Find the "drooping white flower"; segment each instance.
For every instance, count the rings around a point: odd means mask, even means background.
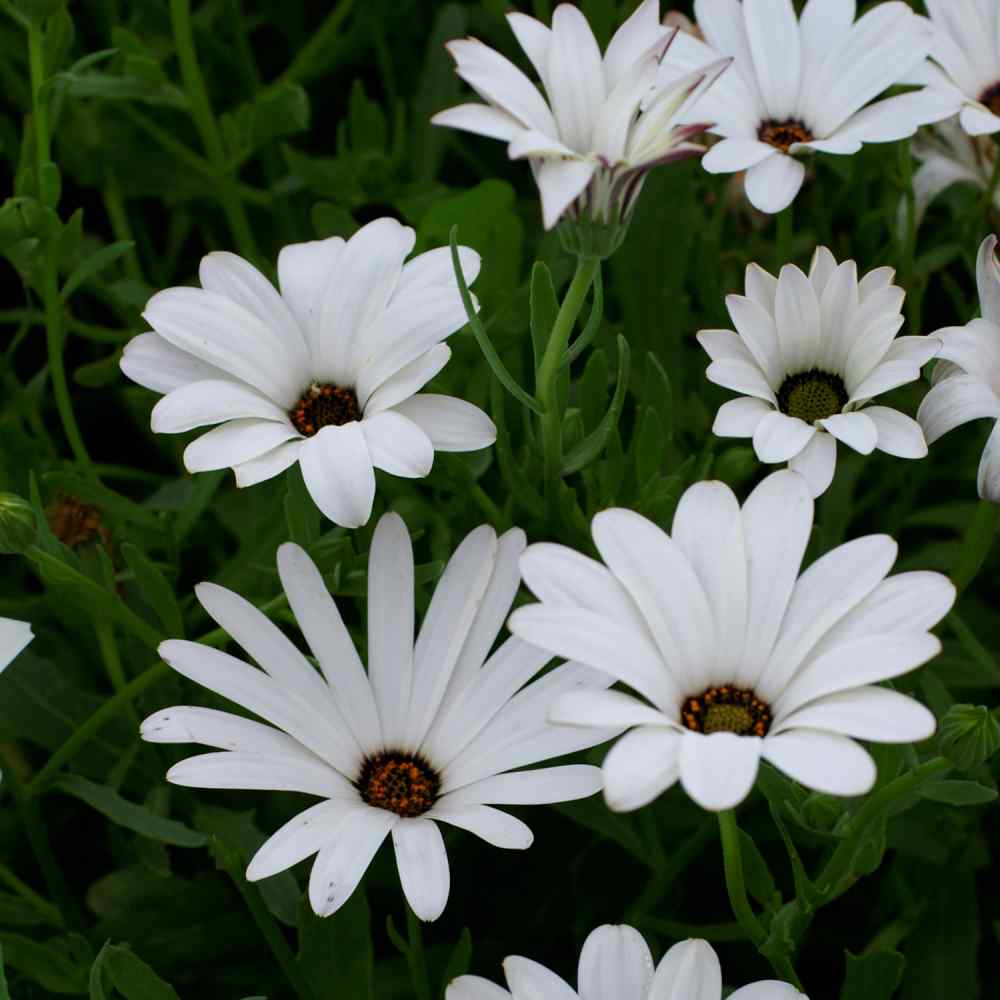
[[[922,62],[910,76],[910,82],[926,84],[926,91],[954,114],[958,114],[961,127],[968,135],[975,136],[1000,132],[1000,9],[995,0],[925,0],[933,33],[930,61]]]
[[[998,238],[991,234],[980,246],[977,264],[977,280],[982,318],[973,320],[965,326],[945,328],[932,335],[942,343],[934,373],[934,384],[921,403],[917,416],[929,442],[933,443],[950,430],[976,419],[987,418],[995,421],[980,461],[977,482],[979,496],[1000,504],[1000,273],[995,254]]]
[[[152,296],[143,315],[154,331],[134,338],[126,347],[120,367],[132,380],[164,395],[152,412],[152,430],[172,434],[219,423],[185,448],[184,462],[191,472],[232,467],[239,487],[270,479],[298,461],[312,499],[329,519],[346,527],[359,527],[370,518],[375,490],[374,468],[413,479],[428,475],[436,451],[467,451],[486,447],[495,440],[495,426],[481,410],[460,399],[418,391],[447,364],[451,350],[442,342],[467,322],[447,248],[431,250],[403,263],[414,247],[415,233],[389,217],[366,224],[346,242],[338,237],[284,247],[277,260],[281,294],[250,264],[232,253],[212,253],[201,259],[200,288],[174,287]],[[460,247],[463,269],[470,282],[479,271],[479,255]]]
[[[542,82],[547,100],[524,73],[503,56],[476,39],[455,40],[447,44],[461,77],[488,103],[461,105],[436,114],[431,122],[506,141],[511,159],[528,159],[540,191],[545,228],[552,228],[564,213],[609,224],[628,220],[648,171],[657,165],[702,153],[704,148],[689,141],[706,127],[694,121],[681,128],[675,122],[680,114],[691,114],[701,96],[729,62],[720,58],[690,74],[674,74],[669,86],[656,88],[657,74],[676,32],[659,22],[659,0],[644,0],[614,35],[603,55],[584,15],[576,6],[562,2],[553,13],[551,28],[524,14],[507,14],[511,29]]]
[[[31,623],[0,617],[0,673],[8,666],[33,639]]]
[[[706,810],[735,807],[751,790],[762,758],[811,789],[849,797],[869,791],[877,774],[872,758],[854,739],[891,743],[924,740],[936,729],[933,715],[917,701],[877,684],[912,670],[940,652],[940,641],[928,631],[947,613],[956,595],[952,583],[939,573],[909,572],[888,577],[898,545],[886,534],[859,538],[831,550],[798,575],[813,523],[813,503],[802,477],[783,470],[766,477],[741,507],[731,490],[721,482],[699,482],[682,495],[670,535],[636,512],[610,509],[595,516],[591,530],[603,564],[557,544],[530,545],[520,563],[525,582],[542,603],[517,609],[509,623],[515,636],[609,673],[645,699],[617,691],[581,692],[559,698],[549,711],[552,719],[585,727],[634,726],[611,749],[603,764],[606,800],[613,810],[633,810],[653,800],[678,780],[690,797]]]
[[[585,941],[579,960],[576,991],[557,975],[535,961],[518,956],[508,956],[503,964],[507,986],[506,990],[481,977],[466,975],[453,980],[446,990],[445,1000],[721,1000],[723,985],[719,959],[709,943],[699,939],[691,939],[674,944],[655,967],[648,946],[640,933],[628,925],[604,925],[592,931]],[[748,985],[729,994],[730,1000],[807,1000],[806,996],[787,983],[770,979]]]
[[[513,770],[597,744],[618,731],[586,731],[547,722],[547,707],[561,692],[607,687],[611,678],[578,664],[563,665],[529,684],[551,655],[511,636],[490,655],[519,585],[518,558],[524,547],[524,533],[515,528],[498,539],[487,525],[474,530],[457,548],[439,581],[415,643],[413,555],[405,525],[398,515],[386,514],[376,526],[369,558],[367,672],[315,565],[301,548],[288,542],[277,550],[282,586],[321,674],[276,625],[239,595],[207,582],[195,590],[203,607],[263,669],[199,643],[172,639],[160,645],[160,654],[176,671],[259,716],[264,723],[213,709],[181,706],[158,711],[142,724],[142,738],[153,742],[196,743],[221,751],[188,758],[168,770],[168,781],[190,787],[298,791],[323,799],[284,824],[255,854],[246,873],[250,881],[268,877],[318,853],[309,881],[309,898],[316,914],[330,915],[349,898],[386,836],[391,834],[403,890],[416,915],[427,921],[440,916],[449,895],[449,866],[438,822],[464,828],[497,847],[525,849],[533,838],[525,823],[491,806],[560,802],[591,795],[600,788],[600,771],[593,766],[572,764],[531,770]]]
[[[714,123],[709,130],[723,138],[701,160],[705,169],[715,174],[747,170],[745,189],[750,202],[762,212],[777,213],[792,203],[803,183],[806,169],[797,155],[818,152],[846,155],[856,153],[864,143],[894,141],[913,134],[919,125],[948,116],[952,106],[925,89],[871,102],[901,80],[930,52],[932,32],[929,23],[901,2],[881,2],[855,22],[856,0],[808,0],[799,19],[790,0],[694,0],[695,12],[705,43],[685,33],[676,38],[667,72],[691,71],[723,56],[734,57],[733,66],[701,101],[697,114]]]
[[[884,267],[871,271],[859,281],[854,260],[838,264],[828,248],[816,249],[808,277],[796,265],[784,265],[777,279],[753,263],[746,270],[745,295],[729,295],[725,301],[736,330],[701,330],[697,338],[712,360],[705,374],[713,382],[743,395],[720,406],[712,431],[722,437],[752,437],[757,458],[766,463],[784,463],[807,478],[814,497],[822,494],[831,484],[835,469],[837,440],[865,455],[877,449],[903,458],[922,458],[928,451],[919,423],[891,407],[868,405],[874,397],[919,378],[921,367],[937,353],[939,342],[924,336],[895,337],[905,320],[901,312],[905,292],[893,283],[894,269]]]
[[[990,138],[969,136],[960,126],[956,117],[921,130],[913,140],[911,150],[921,164],[913,177],[916,222],[920,223],[930,203],[954,184],[968,184],[983,192],[989,191],[997,157],[997,146]],[[900,206],[898,221],[901,232],[906,223],[906,203],[903,199]],[[1000,211],[1000,189],[993,194],[993,208]]]

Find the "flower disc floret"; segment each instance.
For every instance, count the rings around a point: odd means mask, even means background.
[[[787,376],[776,394],[780,411],[811,424],[841,412],[849,399],[841,377],[813,367],[810,371]]]
[[[422,815],[431,809],[437,799],[440,786],[440,776],[434,768],[419,755],[398,751],[383,751],[365,758],[355,783],[363,799],[368,805],[387,810],[403,817],[414,817]]]
[[[692,731],[708,734],[716,732],[729,732],[742,735],[766,736],[772,721],[771,707],[749,689],[742,689],[727,685],[709,687],[701,694],[685,699],[681,707],[681,718],[685,727]]]
[[[293,424],[302,435],[307,437],[314,435],[325,426],[339,426],[362,419],[362,414],[354,388],[313,383],[296,403],[289,415]]]

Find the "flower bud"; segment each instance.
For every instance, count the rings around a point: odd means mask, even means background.
[[[9,554],[21,554],[34,544],[37,537],[37,523],[35,511],[27,501],[14,493],[0,493],[0,553]]]
[[[972,770],[987,761],[1000,747],[1000,725],[987,707],[967,704],[956,704],[949,709],[939,727],[940,751],[960,770]]]

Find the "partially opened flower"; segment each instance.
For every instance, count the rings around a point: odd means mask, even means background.
[[[648,171],[657,165],[703,153],[702,147],[689,141],[706,127],[697,121],[680,128],[675,122],[680,114],[692,114],[700,97],[729,62],[720,58],[692,73],[675,75],[668,86],[656,88],[657,75],[675,33],[659,22],[659,0],[645,0],[615,34],[603,55],[584,15],[573,4],[559,4],[553,15],[551,28],[522,13],[507,14],[509,25],[544,86],[547,100],[525,74],[502,55],[473,38],[448,43],[459,74],[488,104],[465,104],[436,114],[431,122],[506,141],[511,158],[529,160],[540,191],[545,228],[552,228],[565,213],[573,220],[608,226],[620,239]]]
[[[935,717],[917,701],[877,684],[908,672],[938,654],[941,642],[928,631],[949,611],[956,591],[939,573],[909,572],[887,577],[898,550],[887,535],[871,535],[838,546],[798,574],[813,524],[813,502],[802,477],[783,470],[766,477],[741,507],[731,490],[721,482],[699,482],[681,496],[670,535],[636,512],[610,509],[595,516],[591,531],[604,565],[558,544],[530,545],[521,562],[525,582],[542,603],[518,609],[510,619],[510,630],[527,641],[611,674],[642,697],[618,691],[578,692],[558,698],[549,712],[552,719],[585,727],[634,727],[611,748],[603,764],[606,800],[613,810],[633,810],[651,801],[679,779],[689,796],[709,811],[733,808],[751,791],[762,758],[807,787],[832,795],[851,796],[867,793],[877,776],[872,758],[854,739],[891,743],[924,740],[934,732]]]
[[[617,731],[587,731],[547,722],[547,707],[561,692],[609,686],[610,677],[580,665],[563,665],[530,684],[550,654],[511,637],[490,654],[519,585],[518,558],[524,547],[524,533],[514,528],[499,539],[487,525],[470,533],[451,557],[438,584],[415,643],[413,556],[405,525],[398,515],[386,514],[375,529],[369,560],[367,672],[315,565],[301,548],[288,542],[277,551],[282,587],[320,669],[320,673],[273,622],[237,594],[204,582],[195,591],[204,608],[263,669],[199,643],[172,639],[160,645],[160,654],[176,671],[257,715],[263,722],[208,708],[179,706],[157,712],[142,724],[142,738],[154,742],[202,744],[219,750],[184,760],[168,770],[168,781],[189,787],[297,791],[322,798],[281,827],[255,854],[246,873],[249,880],[264,879],[316,854],[308,887],[311,904],[318,915],[332,914],[350,897],[382,842],[391,833],[402,888],[414,912],[425,921],[439,917],[449,896],[449,865],[438,823],[460,826],[498,847],[524,849],[533,841],[527,825],[492,805],[525,805],[566,801],[590,795],[600,789],[600,771],[593,766],[572,764],[522,771],[513,770],[600,743]]]
[[[495,440],[495,427],[482,411],[461,399],[418,391],[445,366],[451,353],[443,341],[467,322],[447,248],[431,250],[403,263],[414,247],[414,231],[387,217],[370,222],[346,241],[338,237],[284,247],[277,260],[281,294],[250,263],[231,253],[212,253],[201,259],[200,288],[174,287],[153,295],[143,313],[154,332],[141,334],[127,345],[120,366],[133,381],[165,395],[152,412],[153,431],[177,433],[219,423],[185,448],[184,462],[190,472],[233,468],[238,486],[249,486],[273,477],[298,461],[312,499],[329,519],[346,527],[359,527],[370,518],[375,490],[374,468],[413,479],[428,475],[436,451],[467,451],[486,447]],[[464,272],[471,281],[479,271],[479,255],[460,247]]]
[[[0,617],[0,673],[4,670],[23,650],[33,639],[33,632],[30,624],[26,622]]]
[[[1000,273],[995,254],[998,238],[991,234],[980,246],[977,265],[977,279],[982,318],[972,320],[967,326],[946,328],[933,335],[942,345],[934,373],[934,384],[921,403],[917,416],[931,444],[949,431],[972,420],[986,418],[995,421],[979,464],[977,484],[980,497],[1000,504]]]
[[[921,367],[937,353],[939,342],[924,336],[895,337],[905,320],[901,312],[905,292],[893,284],[894,271],[886,266],[869,272],[859,282],[855,261],[837,262],[828,249],[816,249],[808,277],[796,265],[784,265],[777,280],[754,263],[746,271],[745,295],[729,295],[725,301],[736,330],[702,330],[697,338],[713,361],[705,372],[710,381],[742,394],[719,408],[712,431],[722,437],[752,437],[757,458],[766,463],[784,463],[807,478],[814,497],[828,489],[835,471],[837,440],[865,455],[877,449],[900,458],[922,458],[928,451],[919,423],[892,407],[869,404],[874,397],[919,378]]]
[[[723,984],[719,959],[709,943],[699,939],[691,939],[674,944],[655,967],[648,946],[640,933],[628,925],[604,925],[592,931],[585,942],[580,956],[576,991],[560,977],[535,961],[518,956],[510,956],[503,962],[507,991],[480,977],[466,975],[453,980],[446,990],[445,1000],[721,1000]],[[729,994],[730,1000],[808,1000],[797,989],[785,982],[770,980],[748,985]]]
[[[927,92],[937,97],[942,103],[951,105],[951,114],[958,113],[961,128],[971,136],[990,134],[1000,131],[1000,8],[994,0],[925,0],[933,31],[933,39],[930,55],[934,62],[923,62],[910,77],[911,81],[927,85]]]
[[[951,105],[922,90],[872,102],[922,61],[931,49],[931,26],[902,2],[881,2],[855,22],[855,0],[808,0],[799,19],[790,0],[695,0],[695,12],[705,43],[685,33],[677,36],[666,71],[678,73],[698,69],[725,55],[735,58],[733,66],[699,104],[698,114],[714,124],[709,129],[723,139],[701,160],[705,169],[715,174],[746,170],[746,195],[758,210],[779,213],[793,201],[804,182],[805,168],[798,155],[812,153],[854,154],[867,142],[888,142],[912,135],[919,125],[948,116]]]

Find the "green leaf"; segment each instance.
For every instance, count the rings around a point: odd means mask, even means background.
[[[2,943],[0,946],[0,1000],[10,1000],[10,995],[8,989],[5,972],[5,965],[3,955]]]
[[[297,84],[283,83],[264,90],[253,100],[242,105],[234,111],[221,116],[221,124],[230,158],[238,162],[275,139],[308,129],[310,117],[310,102],[305,90]]]
[[[330,917],[318,918],[305,900],[300,907],[298,961],[304,976],[312,983],[317,996],[335,997],[339,1000],[374,1000],[374,957],[369,909],[363,886],[354,891],[346,904]]]
[[[543,261],[536,261],[532,269],[530,291],[530,320],[535,371],[539,368],[553,327],[559,310],[559,302],[549,269]]]
[[[666,441],[660,417],[655,409],[646,408],[638,432],[635,437],[633,447],[637,478],[640,489],[658,480],[660,471],[664,462]]]
[[[750,894],[766,909],[775,910],[781,905],[781,895],[765,860],[751,836],[745,830],[740,830],[740,840],[746,886]]]
[[[119,364],[122,355],[120,350],[115,350],[112,354],[103,359],[78,366],[73,373],[73,381],[77,384],[87,388],[104,388],[118,381],[121,376]]]
[[[122,240],[106,246],[85,257],[65,282],[60,293],[60,301],[66,301],[78,287],[101,271],[134,247],[134,242],[129,240]]]
[[[569,346],[563,358],[563,365],[569,366],[581,355],[584,350],[595,338],[600,328],[603,318],[604,303],[603,280],[602,272],[599,267],[595,273],[592,287],[593,293],[591,311],[586,324],[580,335]]]
[[[149,508],[141,506],[130,499],[104,485],[76,473],[57,470],[45,474],[44,481],[47,487],[59,491],[97,507],[103,512],[123,521],[139,524],[152,531],[163,532],[163,525],[161,514]]]
[[[563,476],[567,476],[584,468],[596,459],[604,449],[612,432],[616,430],[624,402],[630,367],[630,350],[625,337],[618,335],[619,365],[616,388],[609,408],[601,422],[594,431],[566,455],[561,472]]]
[[[845,981],[840,994],[840,1000],[889,1000],[901,982],[906,962],[904,956],[895,950],[885,949],[857,956],[845,951],[846,973]]]
[[[86,803],[117,824],[156,841],[181,847],[196,848],[207,844],[207,837],[179,822],[162,817],[143,806],[127,801],[111,788],[91,781],[79,775],[65,775],[54,782],[53,787]]]
[[[6,966],[35,982],[50,993],[77,995],[86,993],[93,953],[87,941],[78,934],[70,934],[52,938],[44,942],[36,941],[24,936],[0,931],[0,946],[3,950]]]
[[[610,370],[606,352],[601,348],[591,353],[578,383],[577,396],[585,427],[591,431],[597,428],[607,407]]]
[[[997,790],[970,780],[943,780],[926,784],[919,789],[920,796],[929,800],[956,806],[964,806],[979,805],[994,801],[998,796]]]
[[[89,979],[92,1000],[105,1000],[102,977],[106,976],[113,984],[115,989],[127,1000],[181,1000],[172,986],[157,975],[155,971],[126,946],[106,943],[94,963]],[[93,992],[96,981],[98,993]]]
[[[646,363],[644,372],[641,399],[646,406],[654,408],[658,414],[662,423],[665,443],[669,445],[673,441],[674,431],[673,400],[672,383],[657,357],[650,351],[646,355]]]
[[[144,553],[131,543],[124,543],[121,548],[122,555],[133,574],[143,597],[157,615],[169,636],[183,638],[184,634],[183,616],[171,585],[161,571]]]
[[[456,978],[467,973],[471,964],[472,948],[472,940],[469,928],[465,927],[449,957],[442,980],[440,995],[444,995],[448,985]]]
[[[286,482],[287,490],[284,501],[285,517],[288,530],[289,539],[307,550],[320,538],[321,518],[320,513],[306,487],[299,463],[295,463],[286,474]]]

